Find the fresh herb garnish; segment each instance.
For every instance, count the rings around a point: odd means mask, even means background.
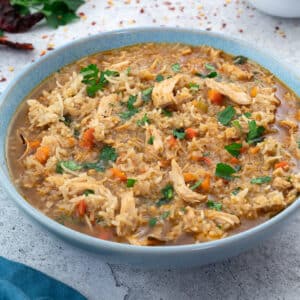
[[[177,73],[180,72],[180,68],[181,68],[179,64],[180,63],[176,63],[171,66],[171,67],[173,71],[173,72]]]
[[[141,92],[142,96],[142,100],[146,102],[150,101],[151,99],[153,87],[151,87],[147,88],[146,90],[144,90]]]
[[[217,118],[218,116],[218,121],[225,126],[227,126],[235,115],[236,113],[235,109],[231,106],[227,106],[224,110],[218,113]]]
[[[245,112],[244,115],[245,116],[248,118],[249,118],[253,115],[249,112]]]
[[[240,152],[242,148],[242,144],[238,143],[231,143],[233,144],[226,145],[224,148],[233,156],[237,158],[240,154]]]
[[[164,211],[161,216],[161,220],[162,218],[163,220],[169,217],[170,215],[170,211]]]
[[[202,180],[198,180],[194,185],[190,187],[191,190],[195,190],[196,189],[202,184]]]
[[[126,186],[129,188],[129,187],[133,187],[137,181],[136,179],[129,178],[128,177]]]
[[[151,145],[153,145],[154,140],[154,136],[150,136],[147,143]]]
[[[150,124],[150,121],[147,115],[148,114],[144,114],[144,116],[140,119],[137,121],[137,125],[139,126],[143,126],[147,124]]]
[[[150,218],[148,223],[150,227],[153,227],[157,224],[158,220],[156,217],[151,217],[153,218]]]
[[[95,64],[91,64],[86,67],[81,69],[80,73],[84,76],[82,82],[86,84],[87,86],[86,90],[89,97],[94,97],[98,91],[103,90],[103,89],[108,82],[109,81],[105,78],[108,77],[114,77],[119,76],[119,73],[115,71],[107,70],[103,71],[100,72],[97,66]]]
[[[180,129],[174,129],[173,131],[173,135],[176,139],[183,140],[185,138],[186,134],[185,130],[182,128],[178,128]]]
[[[56,28],[61,25],[66,25],[79,17],[76,14],[77,9],[85,2],[82,0],[77,0],[73,1],[67,0],[57,0],[53,1],[39,0],[11,0],[10,3],[14,7],[11,7],[9,16],[14,18],[14,24],[10,24],[10,28],[3,28],[11,32],[20,32],[26,31],[45,17],[48,25],[52,27]],[[16,11],[12,11],[13,8]],[[34,13],[31,14],[32,10]]]
[[[192,83],[193,82],[189,83],[189,86],[190,90],[194,91],[198,91],[200,86],[198,85],[200,84]]]
[[[247,62],[248,58],[244,56],[240,55],[239,56],[235,56],[233,59],[233,63],[236,64],[243,64]]]
[[[115,162],[118,156],[118,155],[115,148],[111,147],[112,146],[105,145],[102,149],[99,157],[102,161],[106,162],[110,161]]]
[[[155,80],[157,81],[155,82],[160,82],[164,80],[164,76],[160,74],[157,75]]]
[[[103,172],[111,160],[112,162],[116,161],[118,155],[117,155],[116,151],[113,147],[105,145],[102,149],[100,153],[99,158],[97,162],[88,162],[78,163],[72,160],[66,161],[59,161],[56,166],[56,172],[60,174],[62,174],[63,173],[65,168],[70,170],[73,171],[78,171],[84,169],[86,170],[91,169],[95,169],[96,171]]]
[[[94,190],[88,189],[86,190],[82,193],[86,196],[88,196],[90,194],[95,194]]]
[[[80,130],[77,128],[75,128],[73,134],[76,139],[78,139],[80,135]]]
[[[63,174],[65,168],[70,170],[73,171],[77,171],[82,169],[83,168],[82,165],[81,165],[76,162],[72,160],[68,160],[70,161],[59,161],[56,166],[56,173]]]
[[[242,130],[242,126],[241,126],[239,121],[237,120],[233,120],[231,123],[231,125],[239,130]]]
[[[125,72],[126,75],[129,76],[131,71],[131,69],[132,68],[128,67]]]
[[[71,123],[72,123],[72,119],[71,115],[67,114],[68,115],[64,115],[60,120],[62,122],[67,126],[70,127]]]
[[[256,121],[254,120],[252,120],[248,122],[249,132],[248,132],[246,140],[248,144],[255,144],[262,141],[264,139],[263,136],[262,136],[265,130],[266,129],[262,126],[257,126]]]
[[[161,206],[168,203],[173,199],[174,195],[174,189],[172,185],[171,184],[167,184],[161,191],[161,192],[163,196],[157,203],[156,201],[156,206],[160,207]]]
[[[129,119],[139,111],[138,109],[134,107],[134,103],[136,102],[137,98],[137,96],[135,95],[130,95],[128,100],[127,103],[127,108],[128,110],[120,114],[121,119],[126,120],[128,120]]]
[[[237,195],[241,190],[241,189],[242,188],[239,187],[235,188],[232,192],[233,195]]]
[[[251,179],[250,183],[254,184],[258,184],[260,185],[265,183],[269,183],[272,179],[272,177],[268,176],[262,176],[264,177],[259,177]]]
[[[226,180],[232,180],[234,177],[233,178],[232,174],[236,173],[236,170],[229,165],[223,163],[219,163],[216,165],[215,174],[216,176],[222,178]]]
[[[298,149],[300,149],[300,141],[297,141]]]
[[[208,208],[215,209],[213,210],[221,211],[222,209],[222,203],[217,202],[210,200],[208,200],[206,204]]]
[[[0,37],[3,37],[4,35],[4,33],[1,29],[0,31]]]
[[[162,112],[165,116],[170,117],[173,115],[173,112],[167,109],[162,109]]]
[[[205,63],[205,68],[209,71],[211,71],[208,74],[196,73],[196,75],[202,78],[214,78],[218,76],[218,72],[217,74],[215,67],[207,63],[206,65]]]

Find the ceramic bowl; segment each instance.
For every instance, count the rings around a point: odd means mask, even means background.
[[[298,0],[248,0],[250,3],[258,9],[267,14],[279,17],[291,18],[295,18],[300,17],[300,1]]]
[[[272,72],[298,94],[300,94],[300,81],[294,74],[278,61],[247,44],[224,36],[206,32],[171,28],[139,28],[135,29],[124,30],[99,34],[70,43],[52,52],[30,65],[13,80],[1,97],[0,104],[0,118],[1,122],[0,133],[1,144],[0,149],[0,181],[12,200],[30,219],[56,236],[74,245],[97,253],[106,261],[111,263],[132,264],[140,267],[161,268],[169,268],[197,266],[214,262],[236,255],[247,249],[253,247],[266,238],[279,230],[282,226],[282,221],[288,218],[300,206],[300,200],[298,199],[283,211],[271,219],[260,225],[238,234],[220,240],[190,245],[148,247],[123,244],[101,240],[75,231],[60,224],[47,217],[24,200],[13,185],[8,172],[5,147],[8,129],[12,117],[21,102],[27,94],[48,76],[63,66],[88,55],[101,51],[144,42],[161,42],[184,43],[192,45],[207,45],[221,49],[234,55],[244,55],[257,62]]]

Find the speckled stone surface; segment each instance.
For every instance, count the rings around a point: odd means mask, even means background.
[[[0,255],[25,263],[46,273],[74,287],[90,299],[211,299],[300,299],[300,212],[294,215],[280,232],[259,247],[232,259],[205,267],[178,271],[174,270],[154,271],[135,269],[125,266],[108,265],[95,255],[75,248],[43,232],[20,213],[2,189],[0,184]],[[26,54],[0,47],[0,93],[4,90],[9,81],[28,63],[53,50],[47,50],[47,48],[55,48],[66,42],[98,32],[135,26],[176,26],[215,31],[246,40],[275,55],[291,66],[298,74],[300,66],[300,20],[287,20],[275,18],[264,15],[247,5],[246,1],[223,0],[183,1],[178,0],[168,1],[133,0],[121,1],[89,1],[79,10],[81,17],[78,22],[55,30],[49,29],[41,24],[26,34],[10,35],[11,39],[22,41],[31,41],[37,50]]]

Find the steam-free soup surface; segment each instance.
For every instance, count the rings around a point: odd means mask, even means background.
[[[195,243],[219,239],[254,226],[275,215],[295,201],[300,190],[299,157],[299,127],[300,112],[296,95],[285,87],[271,74],[255,63],[242,56],[233,57],[219,50],[204,46],[195,47],[177,44],[142,44],[101,53],[81,60],[60,70],[44,82],[23,102],[12,123],[7,145],[8,159],[13,180],[26,200],[50,217],[71,228],[99,238],[138,245],[159,245]]]

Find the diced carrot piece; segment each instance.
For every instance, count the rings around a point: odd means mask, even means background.
[[[209,90],[208,91],[208,99],[214,104],[218,105],[222,105],[223,101],[224,98],[222,94],[215,90],[211,89]]]
[[[240,149],[240,153],[244,153],[248,151],[248,147],[243,147]]]
[[[171,161],[166,159],[167,160],[160,160],[160,166],[166,168],[164,167],[169,167],[171,163]]]
[[[100,232],[98,234],[98,238],[105,240],[112,240],[113,236],[113,234],[111,230],[110,229],[102,228],[101,228]]]
[[[197,136],[197,131],[195,129],[191,128],[188,128],[185,130],[186,136],[188,139],[192,139]]]
[[[238,164],[240,162],[239,159],[235,158],[237,157],[232,157],[230,160],[231,163],[234,164]]]
[[[34,141],[29,142],[29,147],[32,149],[37,149],[40,145],[40,141],[36,140]]]
[[[126,181],[127,179],[127,177],[125,173],[120,170],[116,168],[111,168],[110,170],[112,174],[112,176],[122,181]]]
[[[170,136],[170,138],[168,140],[169,147],[173,147],[176,146],[177,142],[177,140],[174,136]]]
[[[255,86],[251,88],[250,91],[250,95],[252,98],[256,97],[258,93],[258,89],[257,86]]]
[[[300,121],[300,109],[298,109],[296,113],[296,120],[299,121]]]
[[[253,147],[249,148],[249,153],[252,154],[257,154],[259,152],[260,148],[257,146],[255,147]]]
[[[185,182],[188,182],[197,181],[198,178],[195,174],[191,173],[183,173],[183,175]]]
[[[210,174],[206,174],[204,179],[200,186],[203,191],[205,192],[209,192],[210,188]]]
[[[289,167],[289,163],[286,161],[281,161],[283,162],[279,162],[274,165],[275,170],[276,169],[281,168],[284,168],[282,169]]]
[[[76,144],[76,139],[72,137],[69,137],[68,140],[69,146],[72,147]]]
[[[79,143],[80,147],[88,149],[91,149],[94,145],[94,134],[95,130],[94,128],[90,128],[86,130],[85,130],[83,134]]]
[[[209,157],[205,156],[201,156],[203,157],[199,157],[198,160],[201,161],[205,162],[208,166],[209,165],[213,162],[212,161]]]
[[[37,150],[35,154],[36,159],[42,164],[45,164],[49,158],[50,154],[50,150],[48,146],[40,146]]]
[[[81,217],[85,215],[86,211],[86,204],[85,200],[80,200],[78,204],[77,205],[77,210],[80,217],[81,215]]]

